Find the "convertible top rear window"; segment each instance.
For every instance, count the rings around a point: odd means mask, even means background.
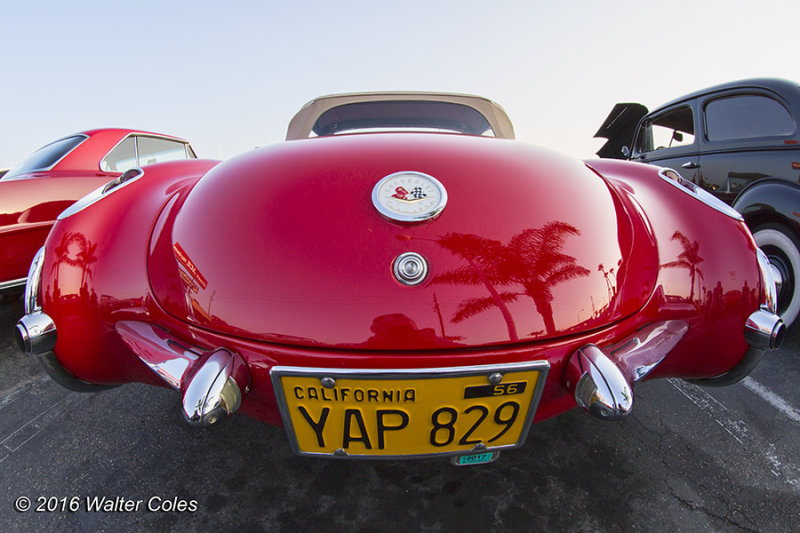
[[[24,173],[39,170],[48,170],[88,137],[81,135],[75,135],[58,140],[46,145],[35,152],[31,155],[18,166],[9,171],[6,176],[10,177]]]
[[[346,104],[332,108],[321,114],[311,130],[318,136],[325,136],[358,130],[392,129],[441,130],[466,134],[495,136],[486,117],[472,107],[456,103],[435,101],[394,100],[362,102]]]

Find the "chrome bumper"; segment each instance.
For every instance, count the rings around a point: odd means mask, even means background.
[[[618,420],[629,414],[633,407],[633,385],[642,379],[658,365],[683,337],[688,330],[688,326],[684,321],[670,320],[646,326],[620,343],[604,348],[591,344],[584,346],[576,351],[567,362],[565,373],[565,384],[573,395],[577,404],[590,414],[604,420]]]
[[[15,341],[18,348],[21,352],[31,355],[38,355],[52,350],[56,344],[57,336],[56,327],[52,319],[47,315],[39,310],[22,317],[17,323],[15,331]]]
[[[239,408],[243,397],[251,389],[251,376],[246,363],[240,355],[223,348],[204,350],[186,346],[162,329],[143,322],[131,321],[121,321],[116,324],[115,328],[120,337],[133,352],[157,375],[174,389],[180,391],[183,419],[192,426],[201,427],[213,425],[225,420]]]

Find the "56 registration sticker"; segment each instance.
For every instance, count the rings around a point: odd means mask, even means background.
[[[292,367],[272,367],[271,376],[284,422],[292,447],[298,454],[352,457],[397,457],[462,454],[475,450],[497,450],[517,447],[523,444],[533,419],[549,367],[546,361],[494,365],[422,369],[374,370],[350,370]]]

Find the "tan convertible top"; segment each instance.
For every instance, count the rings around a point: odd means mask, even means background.
[[[332,133],[320,133],[320,120],[324,118],[331,121],[330,114],[326,115],[330,110],[344,106],[373,102],[385,102],[406,103],[424,102],[458,104],[451,107],[470,108],[482,116],[497,138],[514,139],[513,125],[502,107],[488,99],[473,95],[424,92],[372,92],[370,93],[358,93],[338,94],[319,97],[303,106],[290,122],[287,133],[286,140],[307,138],[313,133],[327,135]],[[335,130],[336,124],[327,125]],[[405,115],[403,120],[408,120],[409,116]]]

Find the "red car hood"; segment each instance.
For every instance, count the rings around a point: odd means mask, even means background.
[[[517,142],[442,134],[367,134],[293,141],[235,158],[212,169],[186,195],[172,199],[155,225],[149,260],[151,285],[158,301],[170,314],[206,329],[255,340],[314,346],[404,350],[497,345],[554,338],[606,325],[639,311],[652,292],[657,272],[657,252],[642,215],[585,165]],[[374,185],[383,177],[399,171],[418,171],[437,178],[448,192],[447,205],[438,217],[419,223],[403,223],[387,219],[378,212],[370,199]],[[408,287],[394,279],[392,262],[404,252],[416,252],[426,259],[430,271],[422,284]]]

